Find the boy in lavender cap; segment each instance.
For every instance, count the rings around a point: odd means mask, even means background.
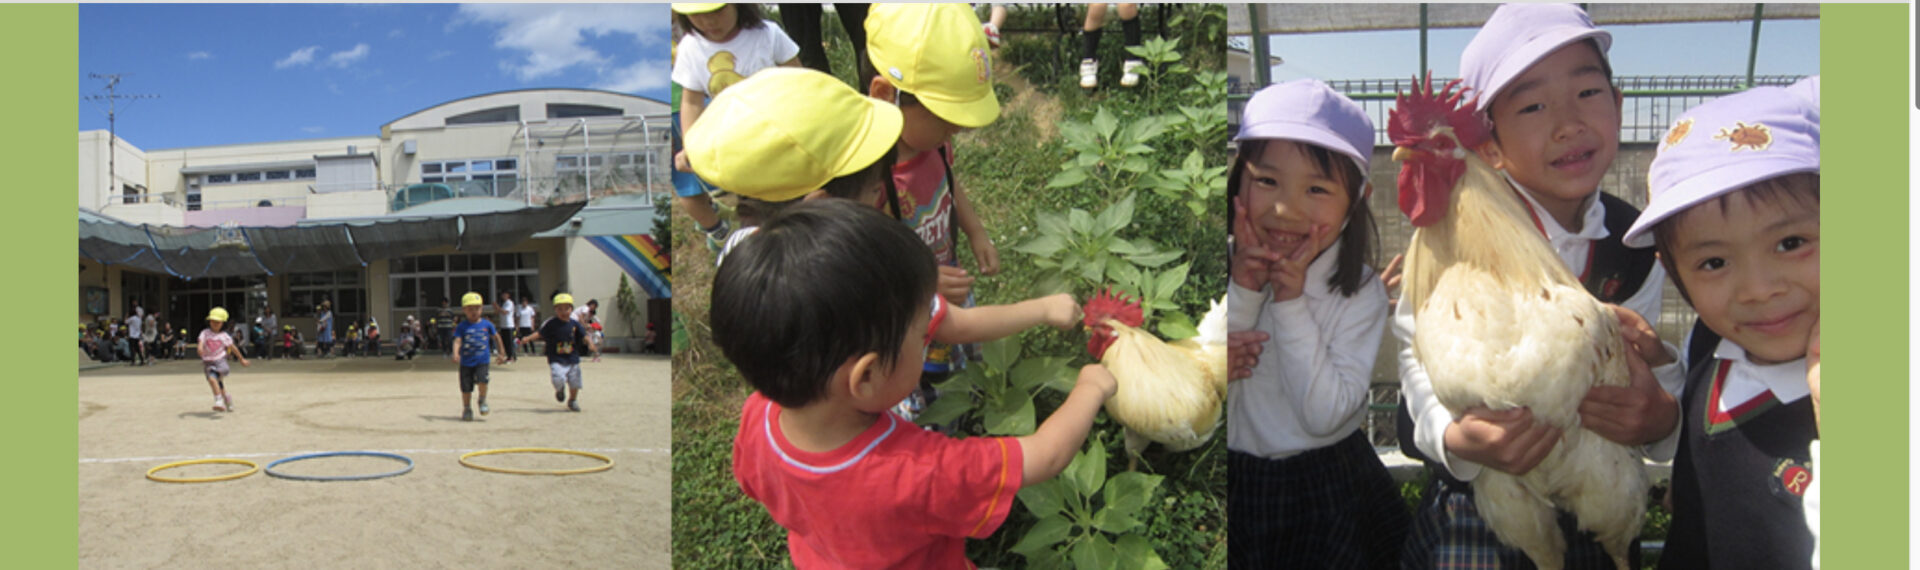
[[[1681,294],[1700,314],[1688,348],[1689,374],[1683,401],[1684,427],[1672,479],[1673,520],[1659,568],[1808,568],[1815,546],[1803,501],[1815,476],[1810,447],[1817,443],[1817,391],[1809,391],[1810,372],[1817,363],[1819,305],[1819,113],[1809,89],[1793,88],[1762,87],[1713,100],[1683,114],[1668,131],[1650,168],[1650,204],[1626,236],[1629,246],[1655,246]]]
[[[1229,565],[1238,568],[1394,568],[1398,563],[1410,518],[1395,485],[1364,433],[1370,378],[1388,312],[1387,293],[1370,268],[1375,232],[1366,200],[1370,190],[1366,174],[1376,139],[1374,128],[1364,109],[1318,80],[1297,80],[1264,88],[1248,101],[1228,191],[1235,239],[1229,293],[1230,362],[1246,373],[1228,387]]]
[[[1618,151],[1622,100],[1606,56],[1612,35],[1596,28],[1581,8],[1563,4],[1509,4],[1499,7],[1462,52],[1460,76],[1491,125],[1492,140],[1475,150],[1487,164],[1501,171],[1523,201],[1536,227],[1591,294],[1616,308],[1630,357],[1644,361],[1651,372],[1636,371],[1628,386],[1598,386],[1589,391],[1580,404],[1581,426],[1622,445],[1641,446],[1655,461],[1671,457],[1679,438],[1677,395],[1685,379],[1674,348],[1660,341],[1647,322],[1658,315],[1664,272],[1649,250],[1628,248],[1620,240],[1639,212],[1624,201],[1598,190]],[[1521,551],[1501,544],[1475,508],[1470,484],[1485,468],[1518,475],[1530,471],[1553,451],[1560,432],[1521,407],[1497,411],[1471,407],[1457,416],[1440,404],[1426,371],[1412,354],[1413,308],[1404,302],[1396,306],[1392,330],[1404,343],[1400,354],[1403,406],[1397,429],[1404,453],[1427,464],[1434,476],[1416,515],[1402,562],[1404,568],[1534,568]],[[1562,513],[1558,521],[1566,549],[1564,568],[1614,568],[1613,560],[1572,516]],[[1628,559],[1638,558],[1637,542]]]

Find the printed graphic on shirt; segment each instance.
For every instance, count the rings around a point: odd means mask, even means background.
[[[1808,465],[1789,458],[1782,458],[1777,461],[1772,471],[1770,482],[1772,490],[1776,496],[1784,497],[1789,496],[1796,498],[1803,497],[1808,489],[1808,485],[1812,482],[1813,473]]]
[[[728,51],[721,51],[716,53],[708,60],[707,65],[710,75],[706,92],[711,96],[716,96],[728,87],[745,79],[745,77],[735,71],[737,59],[734,54]]]

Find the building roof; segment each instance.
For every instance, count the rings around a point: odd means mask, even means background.
[[[519,107],[518,120],[498,122],[542,121],[548,119],[546,105],[555,104],[593,105],[621,109],[623,116],[635,117],[671,112],[666,102],[631,94],[601,90],[574,88],[534,88],[487,93],[440,103],[403,116],[381,126],[382,137],[388,136],[394,130],[402,130],[445,127],[449,118],[504,107]]]

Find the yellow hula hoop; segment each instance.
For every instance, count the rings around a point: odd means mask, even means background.
[[[149,469],[146,473],[146,478],[157,482],[174,483],[199,483],[224,481],[242,478],[250,475],[260,470],[260,466],[255,462],[242,459],[217,458],[180,461],[163,464]],[[155,473],[167,469],[196,464],[232,464],[247,465],[249,469],[237,473],[203,477],[164,477],[155,475]]]
[[[462,465],[479,470],[522,475],[568,475],[592,473],[609,470],[614,466],[614,459],[602,454],[575,450],[547,448],[503,448],[470,452],[460,456],[459,460]],[[481,465],[470,461],[470,458],[478,456],[510,453],[542,453],[575,455],[597,459],[605,462],[604,464],[585,468],[558,470],[528,470]]]

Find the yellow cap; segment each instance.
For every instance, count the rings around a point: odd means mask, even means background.
[[[891,104],[866,97],[831,75],[809,69],[780,67],[762,70],[711,99],[700,119],[684,136],[685,152],[697,175],[716,186],[746,197],[777,203],[800,198],[835,178],[855,173],[873,164],[898,142],[902,125],[901,112]]]
[[[699,14],[713,12],[721,9],[727,5],[724,3],[671,3],[671,8],[673,12],[681,14]]]
[[[79,325],[79,330],[85,330],[87,329],[87,325],[83,323],[82,323],[80,324]]]
[[[968,4],[885,4],[873,4],[865,23],[869,57],[876,71],[898,89],[912,94],[934,114],[955,125],[970,128],[985,126],[996,120],[1001,110],[992,90],[992,59],[982,25]]]
[[[574,301],[570,294],[566,293],[559,293],[554,296],[552,303],[555,306],[564,304],[568,305],[572,305]]]
[[[206,319],[210,321],[219,321],[223,322],[227,321],[229,316],[227,311],[223,308],[219,307],[214,307],[209,313]]]
[[[467,292],[462,299],[462,306],[479,306],[484,305],[484,299],[478,292]]]

